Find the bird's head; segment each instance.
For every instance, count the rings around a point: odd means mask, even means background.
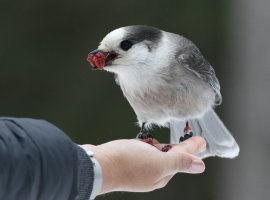
[[[148,26],[140,25],[130,26],[120,28],[113,31],[106,35],[104,39],[101,42],[97,50],[90,52],[87,59],[91,66],[95,68],[102,69],[119,74],[123,73],[128,71],[131,72],[136,68],[146,68],[149,64],[152,65],[159,62],[162,57],[163,52],[162,51],[161,45],[164,32],[157,28]]]

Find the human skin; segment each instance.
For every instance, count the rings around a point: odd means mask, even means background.
[[[178,173],[186,173],[195,174],[204,172],[205,168],[204,162],[199,158],[195,156],[198,153],[203,152],[206,148],[206,142],[202,137],[196,136],[173,146],[168,152],[159,151],[165,144],[158,143],[153,146],[135,139],[127,140],[117,140],[95,146],[87,144],[81,146],[85,149],[94,152],[95,157],[100,163],[103,173],[103,183],[98,195],[110,192],[117,191],[146,192],[161,188],[167,185],[167,184],[174,175]]]

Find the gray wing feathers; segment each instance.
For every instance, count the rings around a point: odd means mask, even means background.
[[[212,156],[217,156],[227,158],[233,158],[239,155],[239,147],[235,140],[219,118],[213,109],[210,109],[201,119],[194,119],[190,121],[190,126],[192,127],[194,135],[199,135],[205,138],[208,142],[208,146],[206,151],[198,155],[199,157],[204,158]],[[185,124],[184,122],[174,121],[170,121],[171,135],[171,143],[178,143],[179,138],[183,132],[183,127],[184,129]]]
[[[211,86],[216,94],[216,103],[217,105],[221,104],[222,100],[222,97],[220,93],[220,85],[213,68],[209,63],[203,56],[197,47],[192,42],[187,39],[182,39],[185,41],[182,41],[180,45],[181,47],[179,51],[177,53],[176,58],[179,63],[187,69],[206,82]]]

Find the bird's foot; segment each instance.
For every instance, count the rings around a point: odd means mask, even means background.
[[[156,146],[160,146],[161,145],[160,144],[156,139],[155,140],[151,134],[144,132],[140,132],[137,136],[136,138],[143,142],[147,143],[155,147],[163,152],[167,152],[173,147],[170,145],[166,145],[164,146],[160,149],[160,147],[159,148]]]
[[[153,136],[150,134],[146,132],[141,132],[135,137],[138,139],[146,143],[153,145]]]
[[[179,140],[179,143],[184,141],[192,137],[193,135],[192,128],[190,127],[188,122],[186,122],[186,125],[183,131],[184,131],[184,136],[181,136]]]
[[[166,145],[162,147],[161,151],[163,152],[167,152],[173,147],[171,145]]]
[[[143,139],[152,138],[153,140],[153,137],[150,133],[146,132],[139,132],[136,137],[138,139]]]
[[[193,132],[189,132],[189,133],[184,134],[184,136],[181,136],[179,140],[179,143],[184,141],[192,137],[193,136]]]

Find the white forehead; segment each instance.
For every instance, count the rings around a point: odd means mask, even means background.
[[[123,26],[122,28],[117,28],[119,29],[114,30],[105,36],[101,42],[98,48],[99,49],[103,51],[109,51],[113,49],[116,49],[117,45],[118,47],[121,41],[122,41],[125,34],[125,30]]]

